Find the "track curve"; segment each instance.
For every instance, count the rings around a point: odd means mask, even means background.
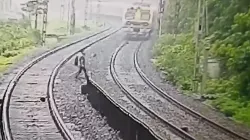
[[[155,112],[151,110],[146,106],[135,98],[133,95],[120,80],[120,79],[116,71],[115,66],[115,61],[118,54],[125,45],[128,45],[126,44],[122,44],[114,53],[111,58],[110,65],[110,73],[112,77],[115,82],[121,89],[124,94],[126,94],[126,96],[140,108],[144,111],[148,113],[147,114],[153,118],[158,120],[164,124],[173,134],[170,134],[172,138],[173,137],[179,136],[180,137],[176,139],[194,140],[196,139],[194,138],[190,135],[184,131],[178,128],[177,126],[173,125],[164,119],[160,116],[155,113]],[[136,45],[141,45],[141,43],[140,43]],[[164,139],[166,139],[165,137]]]
[[[63,130],[64,130],[64,133],[70,133],[63,122],[62,118],[61,118],[59,113],[56,107],[56,102],[55,102],[53,93],[54,83],[57,75],[62,66],[68,61],[75,55],[79,52],[82,51],[83,51],[89,47],[90,47],[95,44],[104,39],[112,35],[118,31],[120,30],[116,30],[90,43],[85,45],[85,46],[78,50],[74,52],[61,61],[53,70],[51,76],[50,76],[47,89],[48,89],[48,95],[50,106],[52,111],[52,115],[57,125]],[[69,139],[73,140],[74,139],[73,136]]]
[[[157,92],[154,88],[143,79],[140,74],[141,74],[138,67],[137,58],[138,47],[141,47],[143,42],[131,42],[130,45],[123,46],[119,48],[116,51],[113,55],[110,66],[111,68],[110,72],[114,81],[129,98],[139,106],[152,117],[158,118],[161,122],[165,122],[170,127],[174,133],[183,138],[183,134],[186,134],[189,138],[193,139],[202,140],[211,140],[209,139],[218,140],[223,140],[221,139],[230,140],[247,140],[247,139],[227,129],[222,127],[207,119],[203,116],[199,116],[199,114],[192,113],[192,110],[189,110]],[[119,57],[119,63],[114,61]],[[119,50],[121,52],[118,54]],[[124,47],[123,51],[122,47]],[[185,132],[183,133],[183,129]]]
[[[58,114],[56,112],[56,108],[53,104],[52,98],[49,98],[48,102],[49,104],[49,109],[46,103],[46,96],[47,83],[54,66],[59,63],[61,59],[70,52],[74,52],[82,48],[82,44],[87,44],[92,43],[106,35],[111,34],[114,30],[110,32],[111,27],[100,32],[63,46],[55,49],[37,58],[27,65],[20,71],[16,75],[9,84],[5,91],[4,97],[4,101],[2,107],[2,117],[3,135],[4,139],[8,140],[17,139],[35,139],[39,138],[52,139],[73,139],[71,133],[70,135],[67,129],[60,120]],[[57,118],[55,120],[56,124],[61,124],[56,127],[50,113],[52,113],[52,116]],[[44,78],[36,78],[41,76]]]

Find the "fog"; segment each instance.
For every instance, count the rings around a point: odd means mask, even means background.
[[[89,0],[88,5],[88,18],[94,20],[94,18],[91,18],[90,14],[95,14],[99,13],[102,15],[119,16],[121,17],[123,13],[123,9],[131,5],[135,2],[140,2],[141,0],[101,0],[101,3],[96,0]],[[49,1],[48,20],[53,20],[60,19],[60,15],[61,17],[63,12],[63,19],[67,20],[68,18],[68,12],[70,7],[68,7],[71,0],[51,0]],[[76,20],[80,20],[78,21],[84,20],[85,16],[85,10],[86,0],[75,0],[75,5],[76,11],[75,9],[76,15]],[[8,11],[19,12],[21,12],[21,8],[20,4],[23,3],[27,2],[29,0],[12,0],[12,2],[11,8],[9,8],[9,1],[11,1],[11,0],[0,0],[0,2],[5,3],[6,7],[7,7]],[[143,0],[145,2],[150,3],[154,8],[158,4],[157,0]],[[98,2],[100,4],[100,8],[98,12],[97,8]],[[62,10],[61,5],[64,5],[64,13]],[[3,7],[2,10],[0,8],[0,12],[3,13]]]

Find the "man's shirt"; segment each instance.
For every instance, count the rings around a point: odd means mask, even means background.
[[[80,56],[79,61],[79,66],[81,67],[85,67],[85,60],[84,56]]]

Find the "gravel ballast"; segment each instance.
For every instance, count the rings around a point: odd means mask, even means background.
[[[87,98],[87,95],[81,94],[80,88],[81,84],[85,84],[85,80],[75,79],[74,74],[78,69],[73,65],[74,61],[70,61],[65,64],[60,71],[57,77],[56,84],[54,88],[54,95],[57,105],[59,112],[68,128],[72,133],[76,140],[84,139],[89,140],[122,140],[119,136],[119,132],[110,127],[107,123],[106,118],[101,116],[91,105]],[[79,77],[83,78],[84,76]]]
[[[125,38],[125,33],[123,32],[119,32],[108,40],[103,41],[103,44],[102,42],[97,45],[87,49],[86,54],[86,62],[88,70],[90,70],[92,74],[92,79],[98,83],[116,102],[127,110],[131,113],[137,117],[147,125],[153,130],[160,136],[164,138],[168,138],[170,133],[171,137],[177,140],[181,138],[177,136],[168,130],[167,126],[158,120],[153,119],[149,116],[126,97],[115,83],[112,78],[109,71],[109,67],[112,54],[115,52],[116,48],[117,48],[121,45]],[[125,58],[124,61],[127,61],[131,58]]]

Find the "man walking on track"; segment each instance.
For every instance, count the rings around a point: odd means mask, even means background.
[[[79,67],[79,69],[76,74],[75,78],[76,78],[80,77],[78,76],[83,72],[81,71],[86,72],[85,63],[85,54],[82,50],[81,53],[81,55],[80,56],[76,56],[75,61],[75,65]]]

